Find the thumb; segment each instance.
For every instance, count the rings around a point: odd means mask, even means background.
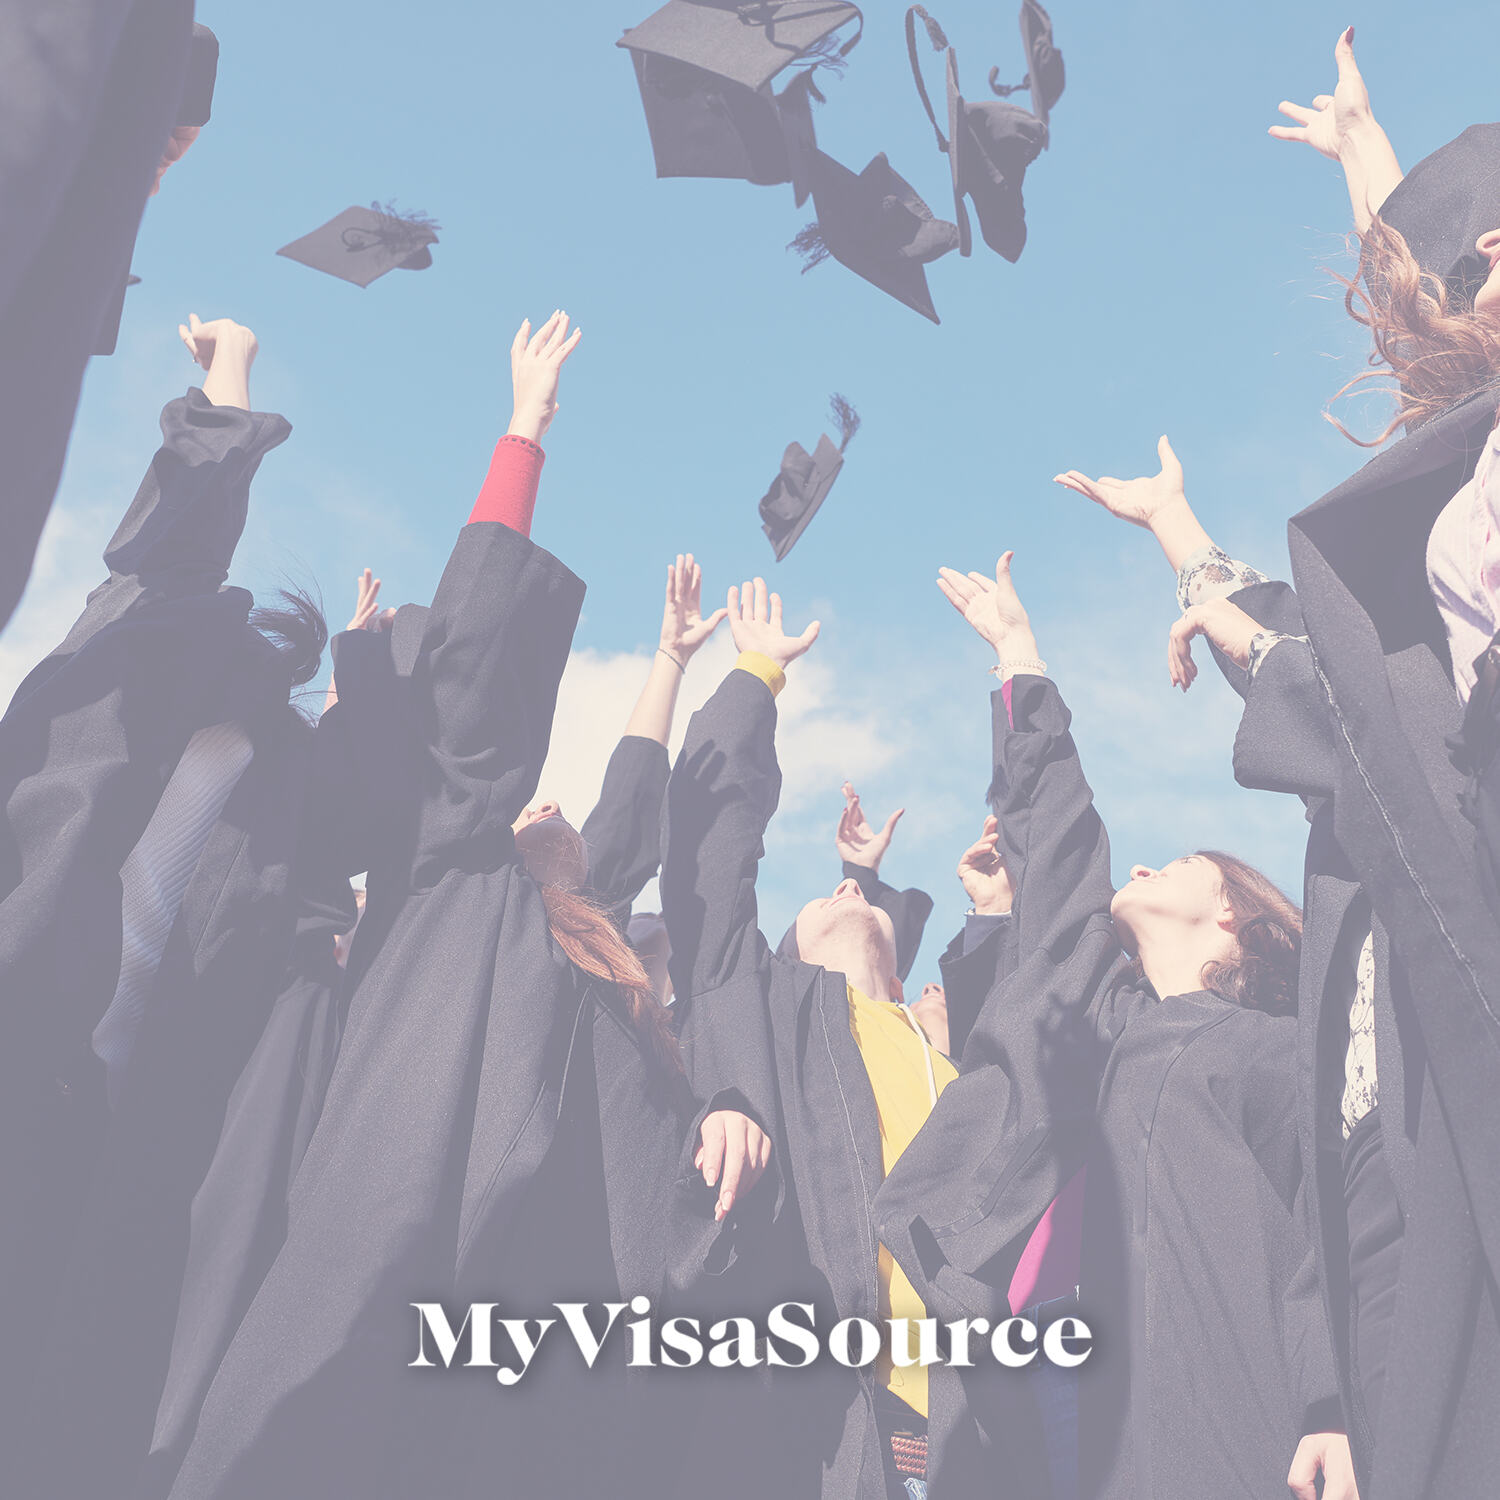
[[[1353,52],[1354,26],[1349,26],[1340,36],[1336,44],[1335,55],[1339,84],[1363,82]]]
[[[1164,474],[1180,483],[1183,477],[1182,467],[1172,447],[1168,437],[1164,434],[1160,438],[1158,444],[1158,452]]]
[[[905,808],[894,811],[886,821],[883,830],[883,836],[889,838],[893,833],[896,826],[904,814]]]
[[[704,622],[710,634],[728,617],[728,608],[720,607]]]
[[[814,620],[797,639],[799,647],[799,654],[809,649],[819,636],[821,625],[820,621]]]

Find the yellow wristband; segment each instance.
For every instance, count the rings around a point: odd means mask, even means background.
[[[736,669],[743,670],[760,679],[767,686],[775,697],[785,685],[785,674],[779,665],[766,655],[753,651],[746,651],[741,653],[735,664]]]

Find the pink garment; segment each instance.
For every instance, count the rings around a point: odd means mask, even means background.
[[[1008,1300],[1013,1313],[1017,1314],[1034,1305],[1071,1294],[1079,1286],[1084,1193],[1086,1170],[1081,1168],[1048,1207],[1030,1238],[1013,1275],[1008,1292]]]
[[[506,434],[497,443],[486,479],[469,518],[470,522],[499,522],[529,538],[540,473],[546,455],[540,446],[523,437]]]

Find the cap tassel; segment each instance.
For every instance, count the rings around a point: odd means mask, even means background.
[[[830,412],[834,422],[840,432],[841,438],[839,449],[841,453],[845,451],[861,425],[861,418],[850,402],[842,394],[835,392],[830,397]]]
[[[934,50],[941,50],[947,48],[950,44],[942,27],[935,19],[930,16],[925,7],[919,5],[912,7],[913,13],[922,21]]]
[[[820,224],[815,221],[805,226],[786,247],[789,251],[794,251],[803,257],[802,274],[806,273],[830,257],[830,252],[824,240]]]
[[[1024,91],[1030,93],[1032,89],[1031,76],[1029,72],[1020,83],[1013,85],[1002,85],[998,81],[1000,71],[997,65],[989,71],[989,85],[992,92],[1002,98],[1007,98],[1014,93]]]
[[[351,228],[344,230],[341,237],[344,244],[350,251],[362,251],[379,244],[395,255],[410,258],[421,254],[442,225],[421,210],[401,213],[393,201],[382,204],[373,200],[369,209],[379,217],[380,223],[371,229]]]

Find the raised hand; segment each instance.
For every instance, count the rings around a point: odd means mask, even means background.
[[[378,630],[388,628],[395,612],[393,608],[381,610],[378,605],[378,595],[382,580],[374,578],[371,569],[365,568],[357,580],[357,601],[355,610],[347,626],[347,630],[371,629]]]
[[[1054,482],[1086,497],[1116,517],[1139,527],[1150,529],[1163,511],[1175,506],[1186,506],[1183,470],[1167,438],[1164,434],[1157,443],[1161,467],[1156,475],[1123,480],[1106,475],[1094,480],[1073,469],[1054,476]]]
[[[1251,641],[1264,628],[1244,611],[1227,599],[1221,598],[1190,607],[1171,628],[1168,647],[1169,676],[1172,683],[1186,692],[1196,678],[1198,670],[1192,657],[1191,640],[1200,634],[1231,661],[1242,668],[1249,668]]]
[[[258,351],[258,340],[250,329],[226,317],[204,322],[194,313],[190,313],[188,323],[178,325],[179,335],[195,362],[206,371],[211,370],[218,355],[242,363],[247,373]]]
[[[767,657],[783,668],[806,652],[817,638],[821,623],[815,620],[798,636],[788,636],[783,629],[782,601],[778,594],[768,591],[765,579],[757,577],[753,581],[729,587],[726,611],[735,645],[741,652],[754,651]]]
[[[1335,50],[1337,81],[1333,94],[1319,94],[1308,107],[1283,100],[1278,106],[1279,111],[1294,121],[1293,125],[1272,125],[1267,133],[1278,140],[1305,142],[1329,159],[1341,160],[1351,141],[1374,124],[1368,92],[1353,53],[1354,28],[1350,25],[1339,37]]]
[[[897,809],[886,821],[879,833],[875,832],[864,815],[859,795],[847,780],[841,789],[845,800],[845,806],[839,820],[835,835],[836,850],[844,862],[877,871],[891,841],[896,826],[906,809]]]
[[[993,815],[986,818],[980,837],[962,855],[957,866],[957,874],[977,914],[994,915],[1008,913],[1013,905],[1014,889],[1008,868],[998,848],[999,841],[998,820]]]
[[[702,1174],[706,1185],[720,1187],[715,1209],[715,1221],[722,1221],[740,1196],[749,1192],[762,1176],[772,1154],[772,1142],[757,1123],[739,1111],[714,1111],[705,1117],[700,1133],[700,1142],[694,1157],[694,1165]]]
[[[258,352],[258,341],[251,329],[226,318],[216,319],[206,323],[190,312],[188,324],[178,324],[178,332],[194,361],[208,372],[203,384],[203,394],[215,405],[249,410],[249,373]]]
[[[1014,553],[1008,550],[997,560],[994,580],[979,572],[960,573],[947,567],[939,568],[938,587],[976,632],[994,647],[1001,658],[1036,657],[1036,647],[1029,620],[1012,582],[1010,569]]]
[[[507,432],[539,443],[559,409],[557,395],[561,368],[581,338],[581,328],[569,332],[569,316],[559,309],[533,335],[529,319],[524,321],[515,336],[511,350],[511,363],[513,386],[513,414]]]
[[[665,600],[659,648],[683,670],[690,658],[728,616],[728,610],[722,607],[705,619],[701,614],[701,567],[696,563],[692,554],[679,554],[674,563],[668,565]]]

